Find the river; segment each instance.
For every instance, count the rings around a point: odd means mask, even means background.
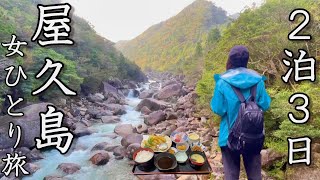
[[[99,180],[101,179],[106,180],[110,179],[115,180],[132,180],[137,178],[130,174],[132,167],[128,165],[128,159],[116,160],[113,157],[105,166],[97,166],[92,164],[89,160],[93,154],[90,151],[92,147],[101,142],[107,142],[113,145],[121,145],[121,137],[114,139],[105,136],[113,133],[116,124],[104,124],[100,123],[92,126],[89,129],[96,133],[81,137],[73,142],[73,149],[65,155],[61,155],[57,150],[53,150],[42,152],[45,158],[36,162],[41,168],[32,175],[24,178],[24,180],[41,180],[48,175],[66,177],[67,179],[86,180]],[[120,123],[137,125],[143,122],[143,119],[140,112],[135,111],[135,107],[140,103],[141,99],[134,97],[131,89],[126,99],[127,105],[125,105],[127,113],[121,116],[121,120]],[[81,169],[77,172],[73,174],[65,176],[65,174],[59,170],[57,170],[58,165],[62,163],[74,163],[80,165]],[[142,88],[148,89],[149,87],[147,82]]]

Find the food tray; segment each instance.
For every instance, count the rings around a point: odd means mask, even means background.
[[[138,165],[134,165],[132,172],[135,175],[146,175],[165,174],[200,174],[208,174],[212,173],[212,169],[209,163],[207,158],[204,154],[205,158],[205,164],[199,168],[197,169],[193,169],[195,168],[191,167],[191,162],[190,164],[189,158],[186,163],[182,164],[178,164],[176,168],[172,170],[168,171],[160,171],[154,166],[149,168],[151,169],[147,171],[143,171],[139,169]],[[187,151],[188,156],[189,156],[190,150]]]

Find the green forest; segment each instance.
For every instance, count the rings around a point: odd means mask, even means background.
[[[42,48],[35,42],[31,42],[31,38],[36,30],[38,19],[38,13],[37,4],[41,2],[43,4],[52,4],[58,2],[54,0],[36,1],[2,0],[0,3],[0,16],[1,20],[0,27],[0,31],[1,43],[10,42],[12,34],[17,34],[17,40],[29,42],[27,47],[21,46],[21,50],[25,53],[24,58],[17,55],[6,59],[5,56],[8,52],[5,47],[0,46],[0,57],[6,65],[22,65],[29,80],[21,80],[17,87],[19,95],[24,95],[25,101],[32,101],[43,100],[50,101],[53,97],[62,96],[64,95],[54,86],[45,92],[36,97],[31,96],[31,92],[40,86],[45,81],[47,77],[36,80],[35,75],[45,63],[45,58],[50,58],[54,61],[60,61],[65,65],[62,73],[60,79],[72,89],[85,93],[97,91],[101,81],[113,78],[127,79],[141,81],[145,80],[144,76],[137,65],[127,59],[118,51],[114,48],[114,43],[98,35],[90,24],[83,19],[76,16],[71,16],[72,26],[72,32],[71,37],[75,44],[71,46],[47,46]],[[0,89],[1,94],[10,94],[12,90],[8,89],[4,83],[2,83]],[[3,103],[3,96],[0,100]]]

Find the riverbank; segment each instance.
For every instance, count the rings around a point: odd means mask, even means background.
[[[13,120],[17,123],[22,125],[24,134],[18,151],[27,157],[26,169],[33,174],[23,179],[44,179],[48,180],[59,179],[131,179],[177,179],[181,180],[192,179],[219,179],[223,178],[221,154],[217,146],[218,128],[212,125],[210,117],[200,116],[196,108],[197,95],[194,90],[194,86],[186,86],[183,76],[177,76],[167,73],[160,74],[154,73],[148,73],[149,82],[140,84],[128,81],[110,80],[102,83],[99,93],[88,94],[79,98],[64,100],[59,98],[53,103],[65,113],[64,126],[68,127],[76,137],[67,155],[61,155],[58,151],[50,149],[40,151],[35,149],[33,138],[39,136],[39,121],[38,112],[45,112],[47,103],[34,104],[24,108],[25,115],[23,119]],[[183,132],[194,131],[200,135],[200,141],[205,147],[205,153],[214,172],[209,176],[198,176],[160,175],[136,177],[130,174],[133,165],[132,154],[140,145],[144,134],[164,134],[169,136],[174,130]],[[263,156],[268,158],[265,163],[281,158],[277,156],[269,157],[272,152],[267,151]],[[11,148],[5,148],[0,151],[1,158],[8,152],[12,152]],[[7,143],[2,145],[10,145],[12,138]],[[0,145],[4,137],[5,133],[0,139]],[[2,119],[7,119],[5,115]]]

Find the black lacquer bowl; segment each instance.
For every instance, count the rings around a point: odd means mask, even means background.
[[[161,171],[167,171],[175,169],[177,166],[177,161],[174,155],[171,154],[167,152],[165,152],[163,153],[157,154],[154,159],[154,164],[160,172]]]

